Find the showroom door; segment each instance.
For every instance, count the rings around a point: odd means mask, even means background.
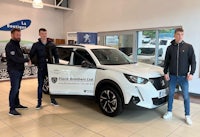
[[[53,64],[48,64],[49,85],[49,90],[50,94],[55,95],[94,95],[94,85],[96,73],[96,69],[88,68],[84,68],[80,66],[59,65]]]

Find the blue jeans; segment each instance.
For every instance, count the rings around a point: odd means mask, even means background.
[[[189,89],[189,84],[186,76],[180,76],[170,75],[169,87],[169,91],[168,106],[168,111],[172,112],[172,108],[174,96],[175,89],[177,84],[180,85],[180,86],[182,90],[184,101],[185,115],[190,115],[190,104]]]
[[[16,106],[18,106],[20,104],[19,97],[19,91],[20,87],[23,74],[23,71],[13,70],[12,70],[8,72],[9,74],[11,86],[9,97],[9,102],[10,110],[14,110]]]

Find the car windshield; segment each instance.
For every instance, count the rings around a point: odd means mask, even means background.
[[[160,40],[160,43],[158,44],[163,45],[167,45],[167,40]]]
[[[155,53],[155,48],[139,48],[138,51],[138,55],[154,55]]]
[[[133,60],[132,62],[130,58],[129,60],[129,57],[120,51],[116,49],[92,49],[92,51],[97,58],[99,60],[100,64],[105,65],[118,65],[129,64],[133,63]]]
[[[160,40],[159,43],[159,45],[167,45],[167,42],[169,41],[165,40]],[[156,45],[156,40],[153,40],[149,43],[152,45]]]

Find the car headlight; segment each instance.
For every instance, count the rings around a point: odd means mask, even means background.
[[[129,82],[133,83],[142,84],[146,84],[148,81],[149,80],[141,77],[125,74],[124,74],[126,78],[127,78]]]

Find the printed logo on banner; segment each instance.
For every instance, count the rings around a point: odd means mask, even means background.
[[[77,43],[80,44],[93,44],[97,45],[97,33],[93,33],[87,32],[89,33],[85,32],[77,32]]]
[[[52,77],[51,80],[53,83],[56,83],[58,79],[57,77]]]
[[[20,28],[18,29],[23,30],[27,28],[31,25],[31,20],[27,19],[23,19],[25,20],[20,20],[13,22],[12,22],[1,27],[0,28],[1,31],[10,31],[14,28]]]
[[[86,34],[83,36],[84,40],[85,43],[90,43],[91,41],[91,39],[89,34]]]

